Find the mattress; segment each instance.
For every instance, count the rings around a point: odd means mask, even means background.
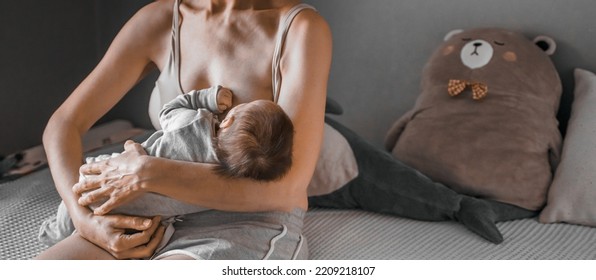
[[[356,210],[317,209],[308,210],[305,220],[305,236],[308,241],[311,259],[344,260],[392,260],[459,259],[596,259],[596,228],[564,224],[540,224],[534,219],[527,219],[498,223],[506,241],[497,246],[480,238],[455,222],[426,222]],[[21,260],[33,258],[46,247],[37,241],[38,229],[43,220],[55,214],[60,198],[54,187],[49,170],[44,168],[20,178],[0,185],[0,260]]]
[[[337,260],[565,260],[596,259],[596,228],[565,224],[541,224],[535,219],[526,219],[497,223],[506,241],[497,245],[484,240],[466,229],[458,223],[449,221],[441,222],[420,221],[356,210],[310,209],[306,217],[305,230],[312,259]]]

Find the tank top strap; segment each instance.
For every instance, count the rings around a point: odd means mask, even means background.
[[[280,26],[277,35],[276,41],[276,45],[274,51],[272,63],[272,78],[273,94],[274,102],[277,103],[279,96],[279,92],[281,88],[281,75],[280,66],[281,56],[287,34],[290,26],[293,20],[298,13],[305,9],[311,9],[316,11],[316,9],[310,5],[302,3],[296,5],[289,10],[283,17],[280,22]]]
[[[180,54],[180,24],[181,26],[180,17],[180,13],[179,8],[182,0],[176,0],[175,2],[172,20],[172,57],[173,61],[172,61],[174,69],[175,79],[181,93],[183,93],[182,87],[180,79],[180,65],[181,67],[180,59],[181,55]]]
[[[149,116],[154,128],[161,129],[158,116],[164,104],[175,98],[183,92],[179,77],[180,69],[180,49],[179,42],[180,37],[179,33],[180,27],[180,18],[179,7],[181,0],[176,0],[173,9],[171,34],[170,43],[170,49],[167,60],[161,71],[159,76],[156,81],[150,97],[148,109]]]

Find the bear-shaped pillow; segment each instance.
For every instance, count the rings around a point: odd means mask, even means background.
[[[507,203],[531,210],[539,210],[544,206],[549,186],[559,159],[562,141],[556,117],[562,90],[559,76],[549,56],[554,52],[556,45],[550,37],[539,36],[532,40],[517,32],[494,28],[482,28],[450,32],[443,43],[432,55],[422,71],[421,91],[413,109],[396,122],[387,134],[385,146],[394,156],[437,181],[445,184],[460,193]]]

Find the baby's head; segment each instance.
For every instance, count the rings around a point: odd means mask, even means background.
[[[215,150],[220,163],[216,169],[218,173],[231,177],[246,177],[267,181],[279,179],[290,169],[292,161],[292,150],[294,131],[292,122],[280,106],[271,101],[265,100],[258,100],[247,103],[239,104],[231,109],[224,120],[220,124],[215,143]]]

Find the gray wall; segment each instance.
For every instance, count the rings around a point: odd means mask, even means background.
[[[0,113],[0,131],[7,134],[0,138],[0,156],[40,144],[44,127],[52,113],[66,98],[97,63],[116,33],[124,23],[135,11],[150,0],[95,0],[91,1],[69,0],[60,0],[38,1],[0,1],[0,105],[3,109]],[[148,102],[148,98],[142,97],[137,88],[100,122],[115,118],[122,118],[142,115],[135,106],[130,106],[131,101],[140,102]],[[130,118],[139,125],[150,124],[143,118]],[[147,88],[147,82],[142,85]],[[126,110],[127,106],[133,110]]]
[[[45,123],[51,114],[91,68],[97,54],[97,48],[95,42],[95,29],[93,1],[0,1],[0,105],[2,109],[0,113],[0,131],[6,135],[0,138],[0,154],[6,154],[13,151],[39,144]]]
[[[561,117],[565,119],[571,103],[571,92],[573,88],[572,69],[579,66],[596,72],[596,18],[592,15],[596,8],[596,0],[448,0],[305,0],[318,8],[320,13],[329,21],[334,37],[334,54],[328,94],[344,106],[344,115],[336,118],[380,147],[385,134],[391,124],[412,106],[417,96],[421,70],[426,60],[448,31],[459,28],[495,26],[522,31],[529,36],[544,34],[554,37],[558,43],[558,50],[553,59],[561,74],[565,92]],[[0,130],[8,134],[0,139],[0,155],[41,144],[41,134],[50,115],[96,64],[121,26],[139,8],[151,0],[64,0],[38,1],[0,1],[0,119]],[[149,92],[155,78],[155,74],[143,82],[120,102],[101,122],[117,118],[130,119],[136,126],[150,127],[146,111]]]
[[[306,0],[317,8],[330,24],[334,38],[333,59],[328,95],[344,105],[344,115],[336,118],[380,147],[386,132],[394,121],[412,107],[417,96],[422,67],[433,50],[439,45],[445,34],[451,30],[478,27],[502,27],[520,31],[532,38],[539,34],[549,35],[557,41],[558,49],[553,58],[563,80],[565,93],[560,118],[565,119],[568,113],[573,89],[572,71],[573,67],[583,67],[596,72],[596,18],[593,14],[596,9],[596,0],[464,0]]]
[[[151,0],[95,0],[98,14],[97,21],[98,27],[99,54],[103,55],[116,35],[129,18],[143,6],[151,2]],[[135,126],[147,128],[152,127],[148,114],[148,106],[150,94],[158,75],[158,70],[148,76],[135,87],[103,118],[97,124],[114,119],[125,119],[131,121]]]

